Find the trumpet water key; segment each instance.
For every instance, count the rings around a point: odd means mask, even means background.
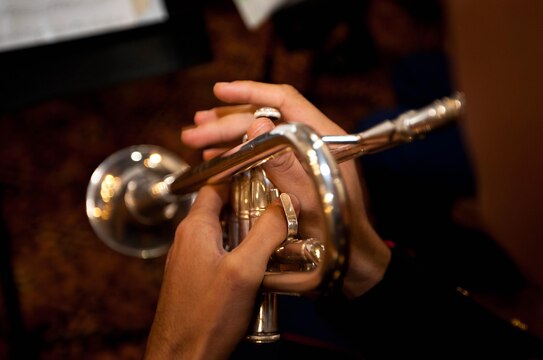
[[[89,220],[98,237],[113,249],[127,255],[143,258],[157,257],[166,253],[173,238],[176,226],[189,211],[198,189],[205,184],[231,182],[231,212],[225,228],[225,249],[232,249],[244,238],[252,223],[272,200],[281,197],[289,227],[289,236],[272,255],[263,281],[260,306],[256,308],[255,321],[247,338],[255,342],[269,342],[279,339],[276,322],[275,297],[276,293],[309,295],[332,291],[340,286],[347,267],[350,233],[350,217],[344,185],[338,169],[339,163],[414,140],[457,119],[465,106],[462,94],[458,93],[453,96],[437,100],[423,108],[406,112],[395,119],[385,121],[359,134],[319,136],[310,126],[299,123],[286,123],[279,125],[269,132],[244,143],[226,152],[221,156],[191,167],[170,151],[154,145],[137,145],[123,149],[109,156],[93,173],[86,193],[86,209]],[[297,220],[288,201],[266,176],[260,164],[286,151],[292,151],[304,167],[312,183],[322,211],[318,238],[300,233]],[[267,108],[257,116],[278,117],[278,111]]]

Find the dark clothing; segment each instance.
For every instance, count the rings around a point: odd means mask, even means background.
[[[352,301],[336,296],[321,299],[319,305],[324,317],[328,319],[335,329],[341,329],[344,335],[365,359],[488,359],[492,358],[509,359],[543,359],[543,340],[513,326],[507,321],[495,315],[476,302],[468,295],[469,291],[417,265],[412,258],[395,249],[393,253],[392,261],[382,282],[361,297]],[[511,283],[509,288],[501,291],[517,291]]]
[[[396,246],[392,250],[392,259],[383,280],[367,293],[354,300],[348,300],[338,293],[316,299],[302,297],[280,296],[279,312],[281,339],[275,344],[257,344],[241,343],[231,359],[282,359],[321,358],[343,360],[418,359],[497,359],[538,360],[543,359],[543,339],[511,325],[509,321],[494,314],[478,303],[470,295],[469,288],[465,288],[440,274],[422,266],[412,256]],[[504,294],[517,291],[523,286],[522,278],[516,274],[498,286],[499,281],[493,281],[495,288],[483,287],[486,291],[499,291]],[[506,260],[499,251],[489,249],[488,258],[494,257],[493,264]]]
[[[451,216],[455,201],[475,195],[475,185],[471,165],[464,146],[459,125],[454,125],[448,128],[433,132],[424,139],[379,153],[360,157],[374,226],[383,239],[395,242],[392,261],[382,282],[358,299],[350,301],[338,295],[321,299],[318,306],[322,315],[349,340],[352,347],[366,359],[485,359],[489,358],[512,359],[543,359],[542,341],[492,313],[468,295],[472,292],[507,294],[518,292],[525,284],[522,277],[505,253],[485,233],[463,228],[454,222]],[[422,107],[436,99],[452,94],[452,85],[449,80],[447,62],[444,56],[436,53],[411,56],[398,64],[394,79],[398,108],[382,110],[360,121],[358,131],[362,131],[384,120],[392,120],[405,111]]]

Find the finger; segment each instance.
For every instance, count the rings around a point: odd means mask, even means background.
[[[193,148],[200,148],[229,142],[241,139],[241,138],[245,133],[247,128],[254,119],[253,115],[248,113],[241,113],[226,115],[214,121],[209,121],[192,128],[184,129],[181,134],[181,139],[184,144]]]
[[[318,195],[310,176],[293,154],[289,152],[277,156],[267,162],[263,166],[269,178],[280,190],[294,193],[300,196],[304,212],[314,215],[318,212],[314,210],[319,201]],[[230,83],[218,83],[214,88],[216,92],[226,97],[249,100],[249,95],[242,92],[250,92],[257,94],[272,92],[276,92],[279,87],[286,88],[285,93],[297,90],[289,89],[287,85],[275,85],[259,83],[248,81],[238,81]],[[362,198],[358,174],[355,161],[349,161],[339,165],[350,193],[357,198]],[[322,124],[315,125],[315,130],[320,130],[321,134],[342,134],[346,132],[321,114]],[[259,118],[248,129],[249,138],[253,138],[273,128],[271,122],[261,123]],[[308,104],[307,100],[295,100],[302,95],[286,96],[283,104],[291,103],[298,105]],[[285,115],[285,107],[279,108],[278,104],[283,100],[277,100],[276,107]],[[309,124],[309,120],[304,123]]]
[[[201,125],[210,122],[216,121],[225,116],[232,114],[240,114],[245,113],[252,114],[256,110],[254,106],[248,104],[244,105],[222,106],[207,110],[201,110],[196,112],[194,118],[194,123],[197,125]]]
[[[191,206],[190,210],[187,215],[181,222],[176,230],[175,240],[169,250],[166,262],[167,267],[170,262],[171,257],[178,253],[182,247],[181,243],[189,243],[197,236],[202,236],[201,231],[205,231],[207,236],[211,241],[215,238],[216,249],[222,249],[222,229],[219,218],[221,210],[228,197],[228,190],[226,186],[212,185],[201,187],[194,202]]]
[[[252,139],[256,137],[272,130],[275,126],[273,122],[269,119],[265,118],[260,118],[253,121],[247,130],[248,139]],[[216,157],[223,154],[227,151],[239,145],[239,142],[231,142],[223,147],[216,147],[204,150],[202,154],[204,160],[208,160]]]
[[[225,202],[227,201],[228,194],[225,186],[204,186],[199,190],[195,200],[191,207],[186,219],[197,218],[203,217],[201,218],[217,219]]]
[[[345,132],[339,126],[332,122],[320,111],[314,106],[293,87],[289,85],[285,85],[269,84],[251,81],[235,81],[233,82],[224,82],[216,83],[214,87],[214,92],[216,97],[223,101],[231,103],[248,103],[258,105],[274,107],[280,110],[285,121],[294,122],[302,122],[314,128],[323,135],[328,134],[337,134]]]
[[[209,110],[201,110],[196,112],[194,116],[194,124],[196,125],[200,125],[204,124],[208,122],[216,121],[217,120],[217,116],[215,110],[214,112],[214,108]]]
[[[299,179],[304,178],[305,171],[292,152],[287,152],[275,156],[267,161],[263,166],[267,174],[275,185],[284,191],[291,191],[297,193],[292,187],[287,190],[281,186],[281,179],[286,179],[286,182],[291,185],[295,184]],[[247,134],[249,139],[252,139],[256,137],[272,130],[275,126],[272,121],[266,118],[260,118],[255,120],[248,129]],[[304,187],[307,181],[303,181]]]
[[[209,160],[221,155],[235,146],[233,143],[232,146],[228,147],[215,148],[207,149],[203,150],[202,155],[203,159],[205,160]]]
[[[248,261],[254,261],[253,265],[265,267],[268,261],[270,256],[273,252],[287,237],[287,223],[284,210],[279,200],[276,200],[268,206],[264,212],[255,222],[251,228],[247,236],[232,252],[244,259]],[[297,214],[299,214],[300,202],[294,195],[290,194],[292,204]]]
[[[254,139],[254,138],[263,134],[272,131],[275,126],[275,124],[270,119],[266,118],[259,118],[255,120],[254,120],[248,128],[247,131],[247,136],[249,140]]]

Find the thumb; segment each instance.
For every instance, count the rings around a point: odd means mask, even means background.
[[[264,271],[271,255],[281,244],[287,237],[288,226],[286,220],[285,211],[279,199],[277,199],[268,206],[264,212],[255,222],[251,228],[247,236],[237,247],[233,249],[232,253],[237,253],[237,256],[241,256],[247,264],[263,270]],[[297,214],[299,214],[300,205],[298,199],[293,195],[289,195],[293,206]]]

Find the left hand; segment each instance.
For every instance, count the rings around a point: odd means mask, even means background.
[[[224,250],[219,214],[226,200],[226,192],[224,188],[204,186],[200,191],[189,213],[177,228],[174,242],[169,251],[158,305],[147,346],[146,359],[182,358],[193,359],[227,359],[246,332],[252,315],[255,299],[263,278],[270,255],[286,237],[287,228],[283,210],[279,202],[272,203],[251,228],[248,235],[243,242],[230,252]],[[296,199],[291,197],[295,208],[299,207]]]

